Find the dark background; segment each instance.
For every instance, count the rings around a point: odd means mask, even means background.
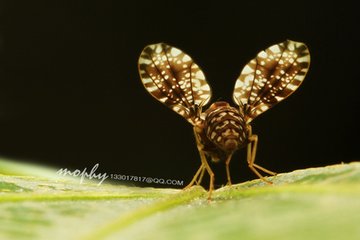
[[[358,143],[359,125],[359,20],[357,7],[351,2],[332,3],[333,1],[314,3],[303,1],[128,1],[27,1],[21,2],[9,1],[2,5],[0,104],[0,156],[53,166],[57,168],[82,169],[99,163],[101,172],[175,179],[190,181],[200,163],[191,127],[185,120],[153,99],[142,86],[137,71],[137,59],[144,46],[155,42],[166,42],[187,52],[200,65],[213,89],[213,102],[220,99],[232,102],[231,98],[234,84],[243,66],[261,50],[273,44],[289,39],[305,42],[311,51],[311,67],[303,85],[290,97],[258,118],[253,123],[253,131],[260,136],[256,163],[277,172],[285,172],[301,168],[321,166],[359,159]],[[239,151],[233,158],[231,165],[233,181],[238,182],[255,178],[254,174],[247,168],[244,151]],[[225,183],[225,170],[223,164],[213,165],[217,176],[216,186]]]

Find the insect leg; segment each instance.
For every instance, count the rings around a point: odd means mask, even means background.
[[[205,153],[202,148],[203,148],[203,146],[200,141],[199,139],[199,135],[197,133],[195,127],[194,129],[194,133],[198,150],[200,155],[200,157],[202,164],[200,168],[204,168],[208,173],[210,177],[209,191],[208,200],[212,199],[211,198],[211,195],[214,188],[214,180],[215,176],[207,161]],[[199,181],[201,181],[203,177],[203,171],[200,176]]]
[[[210,177],[209,191],[208,200],[212,199],[211,198],[211,195],[214,188],[214,176],[215,176],[208,163],[206,159],[205,155],[203,151],[200,151],[201,161],[203,162],[204,166],[208,173]]]
[[[272,182],[263,177],[257,170],[258,169],[262,170],[262,171],[271,175],[275,175],[277,174],[260,166],[254,163],[256,154],[258,140],[258,136],[254,134],[253,136],[251,133],[251,127],[249,133],[250,133],[249,142],[247,152],[247,160],[249,168],[263,181],[267,183],[271,184]]]
[[[257,168],[258,169],[259,169],[264,172],[269,174],[270,175],[274,176],[278,174],[277,173],[269,170],[254,163],[253,162],[253,166]]]
[[[197,186],[198,185],[200,185],[205,169],[204,165],[202,163],[201,165],[195,174],[192,180],[191,181],[184,189],[187,189],[193,186],[196,181]],[[198,176],[200,175],[200,177]],[[199,177],[199,180],[198,178]]]
[[[197,185],[200,185],[202,181],[205,171],[205,168],[203,167],[200,175],[197,182]]]
[[[231,180],[229,166],[232,156],[232,154],[230,154],[227,158],[225,164],[226,164],[226,168],[227,180],[228,180],[227,185],[231,186],[232,182],[231,184]]]

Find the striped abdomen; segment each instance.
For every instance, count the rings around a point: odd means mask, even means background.
[[[232,107],[226,102],[214,102],[206,112],[205,124],[204,129],[207,137],[212,143],[225,152],[232,152],[242,147],[246,144],[247,138],[246,124],[244,118],[236,108]]]

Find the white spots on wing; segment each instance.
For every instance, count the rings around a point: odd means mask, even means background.
[[[242,104],[246,104],[250,105],[250,110],[247,122],[249,122],[258,115],[270,108],[273,105],[282,100],[296,90],[303,80],[308,69],[308,63],[310,62],[310,58],[308,50],[304,44],[291,41],[286,41],[282,43],[273,45],[265,50],[258,53],[256,58],[252,59],[243,69],[235,84],[233,95],[233,99],[238,105]],[[289,91],[284,91],[285,88]]]
[[[143,84],[152,83],[153,82],[151,78],[146,77],[142,77],[142,80]]]
[[[202,80],[205,80],[205,77],[202,71],[201,72],[200,70],[196,72],[195,77]]]
[[[210,91],[210,87],[207,83],[206,85],[202,85],[200,89],[204,91]]]
[[[285,98],[280,96],[275,96],[276,101],[279,102]]]
[[[305,56],[297,58],[297,62],[301,63],[304,62],[310,62],[310,59],[309,55],[305,55]]]
[[[151,60],[147,58],[141,57],[139,60],[139,64],[150,64],[153,62]]]
[[[162,97],[164,98],[159,98],[160,102],[166,103],[165,102],[169,99],[166,97]]]
[[[193,88],[197,89],[201,89],[200,88],[202,84],[200,80],[198,79],[192,79],[192,84]]]
[[[262,112],[263,112],[269,109],[270,108],[266,105],[262,105],[260,108]]]
[[[149,49],[154,50],[156,47],[157,46],[160,44],[151,44],[153,45],[149,45],[145,48],[151,48]]]
[[[158,88],[155,84],[154,86],[150,86],[146,88],[149,92],[152,92],[158,90]]]
[[[143,76],[147,74],[147,72],[143,69],[139,69],[139,72],[141,76]]]
[[[304,44],[300,42],[295,42],[290,40],[288,41],[290,45],[290,43],[296,44],[294,45],[296,46],[294,47],[299,48],[304,45]]]
[[[243,81],[237,80],[235,84],[235,89],[241,88],[245,85]]]
[[[244,79],[244,86],[249,86],[250,84],[250,80],[251,82],[254,78],[254,75],[247,75]]]
[[[248,74],[253,73],[254,70],[248,65],[247,65],[243,68],[242,73],[243,74]]]
[[[240,75],[235,84],[233,95],[235,102],[239,105],[244,104],[248,104],[249,109],[247,113],[249,115],[246,121],[249,122],[254,118],[288,96],[292,92],[296,90],[303,80],[307,72],[310,60],[309,52],[304,44],[290,41],[271,46],[267,49],[258,53],[257,57],[251,60],[242,70]],[[187,119],[190,112],[189,107],[195,104],[202,106],[210,100],[211,94],[211,90],[201,69],[192,61],[191,57],[178,49],[162,43],[148,46],[144,50],[139,59],[139,72],[146,89],[156,98]],[[219,133],[213,138],[217,140]],[[241,134],[241,132],[234,132],[234,134]]]
[[[252,91],[251,93],[250,91],[250,96],[249,97],[250,101],[254,101],[255,100],[257,96],[257,92]]]
[[[288,84],[287,87],[289,89],[293,91],[296,90],[297,86],[292,84]]]
[[[210,94],[206,93],[208,94],[204,94],[200,95],[200,97],[202,100],[201,99],[200,103],[204,101],[204,102],[208,102],[208,101],[210,98]]]
[[[305,76],[303,75],[296,75],[294,78],[297,80],[302,81],[303,80]]]
[[[155,53],[159,53],[158,54],[162,52],[163,50],[162,46],[160,45],[162,44],[157,44],[159,45],[156,45],[155,49]]]
[[[181,105],[176,105],[171,108],[176,112],[177,112],[181,115],[184,115],[185,113],[184,109],[181,107],[179,106]]]
[[[190,56],[178,49],[162,43],[147,46],[140,55],[138,65],[139,63],[139,72],[143,83],[148,92],[150,92],[152,96],[169,107],[187,119],[189,117],[190,109],[188,108],[195,105],[202,106],[208,102],[211,96],[211,92],[210,87],[207,83],[204,75],[200,69],[192,60]]]
[[[181,51],[179,49],[172,47],[170,52],[173,57],[177,57],[180,53],[181,55]]]
[[[186,62],[191,61],[191,58],[187,55],[185,54],[182,59],[183,62]]]
[[[279,45],[274,45],[270,47],[269,50],[270,50],[274,53],[278,53],[281,52],[280,47],[279,49]]]
[[[262,51],[257,55],[262,58],[267,58],[268,56],[268,54],[264,51]]]
[[[287,47],[290,51],[294,51],[295,50],[295,46],[294,42],[291,41],[290,40],[287,46]]]

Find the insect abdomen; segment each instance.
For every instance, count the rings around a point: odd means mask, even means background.
[[[215,102],[206,112],[205,127],[206,135],[210,141],[214,143],[219,148],[226,152],[232,152],[243,146],[246,142],[247,137],[246,126],[244,119],[236,108],[231,107],[228,103],[224,102]]]

